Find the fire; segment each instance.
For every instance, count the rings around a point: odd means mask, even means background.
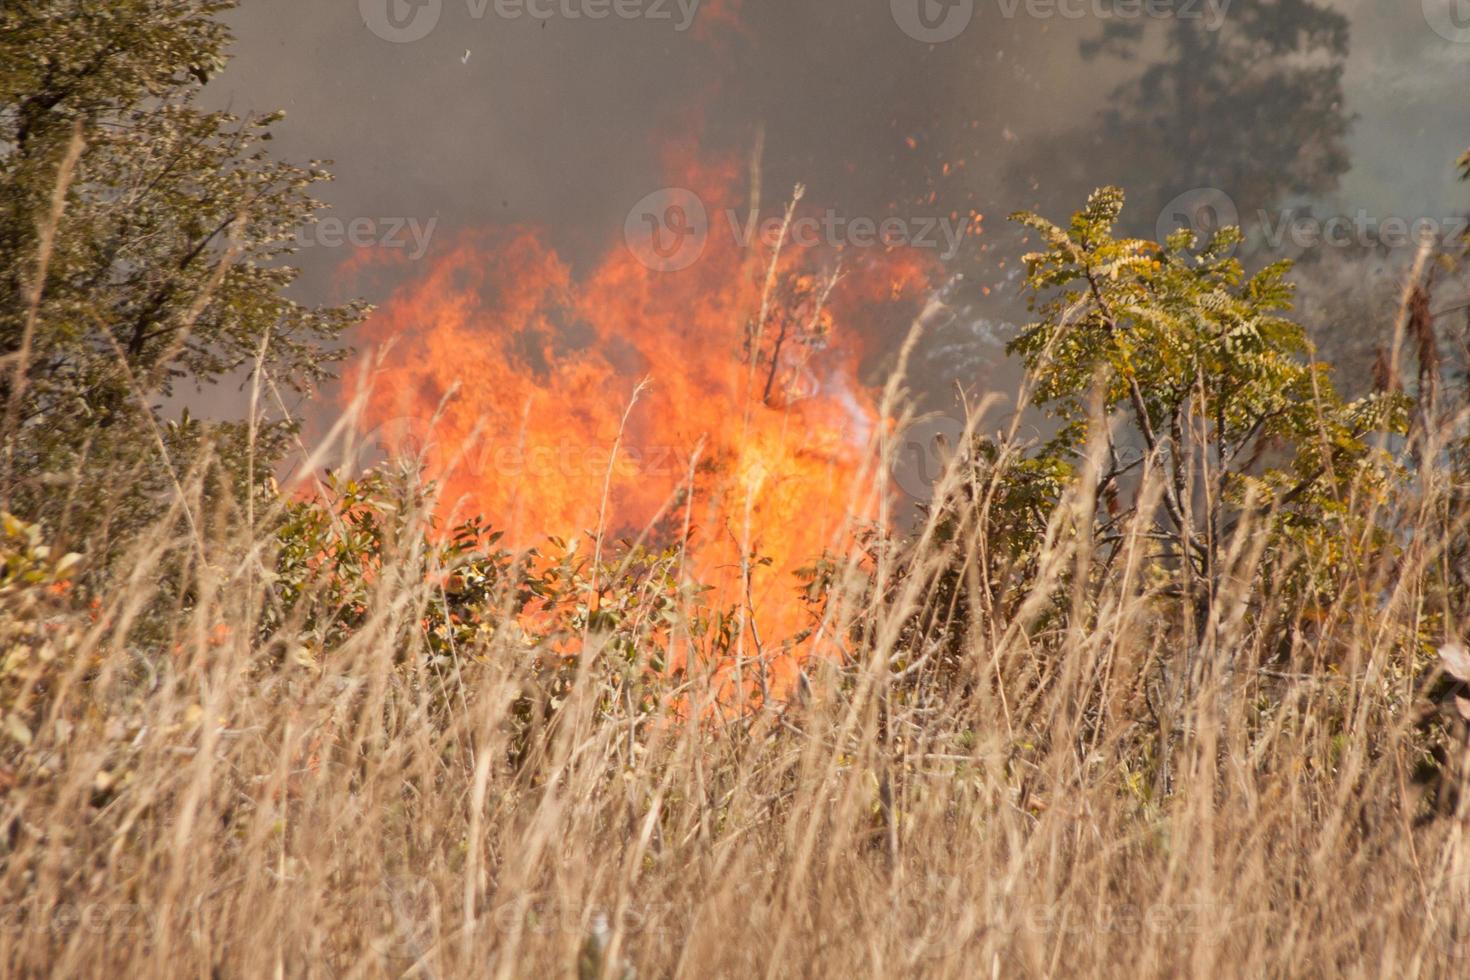
[[[765,643],[775,646],[805,626],[792,572],[829,548],[841,547],[854,522],[876,518],[863,474],[883,418],[859,371],[867,347],[906,325],[928,293],[934,260],[909,250],[784,244],[771,277],[772,242],[741,241],[730,216],[742,196],[741,166],[731,161],[704,164],[687,155],[669,161],[670,182],[691,192],[709,215],[699,258],[677,272],[651,268],[616,236],[601,262],[579,277],[534,228],[468,231],[430,257],[425,273],[396,290],[365,327],[369,344],[394,341],[366,402],[366,422],[390,444],[429,436],[421,449],[441,490],[443,517],[483,514],[517,546],[532,546],[551,534],[567,540],[603,526],[606,540],[648,532],[652,543],[673,543],[689,525],[688,568],[693,579],[715,587],[715,601],[747,610]],[[768,559],[752,567],[747,587],[741,558]]]

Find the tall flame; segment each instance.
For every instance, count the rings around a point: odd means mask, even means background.
[[[706,165],[686,153],[667,161],[671,182],[692,191],[709,210],[709,230],[700,259],[681,271],[655,272],[620,241],[585,276],[577,276],[536,230],[520,228],[467,232],[433,255],[421,277],[396,290],[365,327],[370,343],[395,340],[366,401],[366,422],[392,442],[422,437],[426,420],[438,416],[423,451],[431,475],[441,483],[443,515],[481,513],[522,547],[551,534],[568,539],[602,525],[607,536],[638,534],[651,524],[666,543],[690,524],[689,573],[714,589],[717,601],[745,609],[762,635],[777,643],[805,625],[791,572],[841,541],[851,523],[875,518],[860,475],[881,419],[872,393],[858,377],[864,346],[891,324],[904,324],[927,294],[933,260],[908,250],[869,248],[842,256],[832,247],[784,244],[774,267],[772,242],[741,242],[725,215],[739,198],[741,167],[731,160]],[[634,391],[644,378],[649,383],[629,409]],[[753,554],[767,561],[741,569]],[[842,278],[828,290],[840,259]]]

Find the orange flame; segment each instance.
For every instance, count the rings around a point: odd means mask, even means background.
[[[482,513],[518,546],[534,545],[542,534],[569,538],[604,523],[607,536],[639,533],[653,522],[666,544],[690,522],[689,572],[722,603],[746,608],[765,642],[777,644],[804,626],[792,572],[829,548],[842,546],[852,522],[875,518],[860,475],[881,419],[872,392],[858,378],[863,349],[884,328],[903,329],[927,295],[935,261],[910,250],[869,248],[841,257],[842,279],[827,293],[840,249],[785,243],[770,288],[771,244],[739,242],[723,210],[739,200],[740,166],[729,161],[706,165],[686,156],[668,165],[674,182],[693,191],[709,210],[709,231],[700,258],[683,271],[655,272],[620,242],[587,274],[578,278],[536,231],[520,228],[466,233],[433,255],[423,276],[396,291],[364,328],[370,343],[397,338],[367,400],[366,421],[389,443],[422,435],[423,423],[444,405],[424,450],[430,474],[441,483],[443,516]],[[740,564],[753,553],[769,560],[743,577]],[[644,377],[650,384],[629,411],[630,396]]]

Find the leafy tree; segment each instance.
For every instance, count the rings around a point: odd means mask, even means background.
[[[1053,446],[1081,451],[1089,436],[1087,397],[1095,391],[1104,416],[1121,410],[1144,451],[1141,462],[1161,469],[1163,488],[1159,534],[1170,543],[1190,595],[1204,612],[1219,583],[1223,542],[1243,519],[1259,515],[1277,535],[1330,523],[1333,510],[1352,489],[1382,480],[1370,435],[1407,426],[1407,404],[1401,395],[1376,394],[1348,404],[1334,390],[1328,366],[1306,361],[1311,350],[1302,327],[1280,315],[1291,308],[1290,262],[1276,261],[1249,278],[1231,253],[1241,234],[1237,228],[1221,229],[1196,257],[1197,240],[1188,229],[1173,233],[1164,245],[1111,235],[1123,206],[1122,191],[1109,187],[1095,193],[1066,230],[1030,213],[1015,218],[1040,233],[1047,248],[1024,257],[1041,318],[1011,344],[1037,380],[1037,399],[1065,423]],[[1124,468],[1110,430],[1097,492],[1103,496],[1121,494]],[[1114,501],[1105,527],[1132,513],[1139,500]]]
[[[1024,257],[1035,320],[1009,345],[1028,369],[1029,399],[1055,420],[1057,435],[1031,452],[976,439],[964,460],[971,472],[937,501],[937,540],[976,544],[985,554],[958,548],[954,562],[933,572],[924,594],[931,597],[915,628],[945,631],[952,648],[976,614],[1012,619],[1022,602],[1033,603],[1046,553],[1067,540],[1091,561],[1057,581],[1053,615],[1079,625],[1067,596],[1096,592],[1133,534],[1158,545],[1146,578],[1170,608],[1191,648],[1208,647],[1208,627],[1227,582],[1242,571],[1230,552],[1241,531],[1260,543],[1259,560],[1251,562],[1255,615],[1270,616],[1262,601],[1285,602],[1294,618],[1342,599],[1340,568],[1362,563],[1362,600],[1371,602],[1368,568],[1393,552],[1392,534],[1370,517],[1398,476],[1385,438],[1407,431],[1410,402],[1401,392],[1376,392],[1351,403],[1337,394],[1327,366],[1313,362],[1304,329],[1285,317],[1293,296],[1284,260],[1248,276],[1232,254],[1240,230],[1223,228],[1202,246],[1187,229],[1161,243],[1113,236],[1124,203],[1121,190],[1105,187],[1064,227],[1027,212],[1013,217],[1040,235],[1044,248]],[[977,596],[987,609],[970,608]]]
[[[230,36],[218,17],[235,4],[211,0],[15,0],[0,7],[0,380],[0,406],[4,415],[0,502],[18,514],[65,525],[71,542],[95,552],[156,515],[192,465],[209,457],[221,460],[234,486],[266,475],[293,421],[285,416],[255,430],[245,423],[209,427],[187,416],[167,421],[160,406],[182,384],[201,386],[257,369],[265,385],[304,390],[329,377],[332,364],[345,353],[333,340],[364,311],[359,305],[309,309],[285,297],[296,272],[286,264],[297,227],[312,221],[318,206],[308,188],[329,176],[315,163],[303,168],[270,160],[263,147],[279,114],[253,120],[197,107],[201,86],[223,66]]]

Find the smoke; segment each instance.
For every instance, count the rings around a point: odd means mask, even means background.
[[[210,100],[239,112],[286,108],[275,149],[287,158],[332,158],[338,179],[324,194],[345,229],[355,221],[438,229],[424,254],[462,230],[524,226],[536,227],[575,271],[594,267],[619,240],[634,203],[663,188],[663,146],[693,140],[714,154],[747,158],[760,146],[760,214],[776,217],[795,183],[806,184],[808,204],[845,220],[964,221],[970,232],[946,263],[965,309],[932,340],[936,350],[973,355],[975,364],[921,355],[918,386],[942,394],[962,375],[972,388],[1007,383],[994,338],[1021,316],[1013,278],[1018,244],[1002,218],[1017,206],[1076,207],[1072,186],[1115,178],[1096,148],[1113,92],[1157,63],[1170,22],[1121,17],[1128,4],[1077,5],[965,0],[929,10],[968,13],[961,21],[932,21],[948,40],[917,41],[901,0],[704,0],[549,0],[516,6],[487,0],[363,0],[359,3],[248,0],[229,17],[238,38],[233,64],[207,89]],[[1450,214],[1466,200],[1450,164],[1470,136],[1470,116],[1456,72],[1470,49],[1436,34],[1417,3],[1323,2],[1347,15],[1352,35],[1341,70],[1348,170],[1318,205],[1335,214],[1365,206],[1380,215]],[[331,299],[341,288],[392,290],[392,276],[371,284],[337,279],[355,247],[304,249],[303,299]],[[1269,138],[1273,145],[1312,140],[1317,133],[1256,133],[1238,119],[1198,119],[1204,155],[1227,156],[1248,140]],[[1185,162],[1159,156],[1146,170],[1125,175],[1146,199],[1176,196]],[[1144,35],[1129,58],[1083,58],[1082,45],[1133,31]],[[867,376],[880,375],[907,324],[892,324],[891,336],[867,338]],[[385,39],[373,19],[392,12],[416,39]],[[1221,12],[1225,31],[1257,5],[1241,0]],[[415,275],[413,261],[395,265],[402,282]],[[1152,214],[1134,217],[1152,230]]]

